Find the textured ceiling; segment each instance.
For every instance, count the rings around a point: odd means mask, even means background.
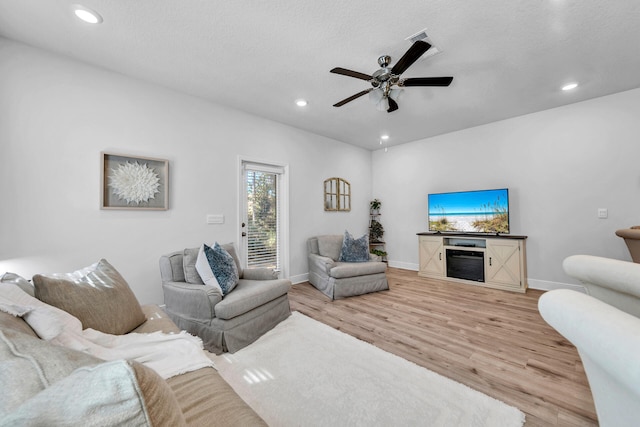
[[[441,1],[405,0],[393,3],[379,0],[298,0],[254,0],[222,1],[186,0],[76,0],[100,13],[105,22],[93,26],[80,22],[72,13],[70,2],[59,0],[0,0],[0,35],[92,64],[368,149],[379,149],[379,135],[389,133],[389,146],[635,88],[640,87],[640,3],[636,0],[529,0]],[[370,74],[378,68],[377,57],[388,53],[396,61],[411,44],[404,39],[423,29],[442,53],[417,61],[402,77],[455,76],[451,87],[441,88],[406,87],[398,102],[401,108],[394,113],[379,112],[366,96],[336,109],[332,104],[371,86],[365,81],[329,73],[330,68],[338,66]],[[559,87],[570,81],[579,81],[579,89],[563,93]],[[310,104],[302,110],[293,101],[304,97]]]

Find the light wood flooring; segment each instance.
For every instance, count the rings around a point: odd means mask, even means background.
[[[391,290],[331,301],[308,283],[294,285],[289,294],[292,309],[358,338],[518,408],[526,414],[526,426],[597,426],[597,419],[591,394],[577,349],[543,321],[537,310],[537,300],[543,292],[529,289],[525,294],[521,294],[419,277],[415,271],[389,268],[387,274]]]

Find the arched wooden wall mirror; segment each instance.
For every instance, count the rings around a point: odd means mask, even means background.
[[[324,181],[324,211],[350,211],[351,203],[351,191],[349,182],[341,178],[333,177],[334,178],[329,178]]]

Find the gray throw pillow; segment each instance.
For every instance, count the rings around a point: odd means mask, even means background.
[[[152,425],[145,407],[144,398],[138,386],[133,368],[125,361],[106,362],[96,366],[79,368],[68,376],[46,388],[27,400],[3,418],[3,424],[9,425],[34,426],[46,425],[55,426],[79,427],[89,425],[113,426],[120,425],[150,426]]]
[[[14,410],[25,401],[51,385],[71,374],[76,369],[83,366],[94,366],[104,361],[90,355],[63,347],[54,345],[49,342],[24,333],[8,329],[0,330],[0,393],[3,397],[0,401],[0,420],[8,413]]]
[[[126,334],[144,322],[146,318],[134,294],[125,280],[113,266],[103,259],[97,263],[72,273],[37,275],[33,277],[36,298],[48,304],[70,313],[81,321],[83,329],[90,328],[109,334],[120,335]]]

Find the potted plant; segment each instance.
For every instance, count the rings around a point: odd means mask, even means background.
[[[370,241],[374,243],[381,242],[382,237],[384,233],[384,229],[381,223],[376,220],[372,220],[369,232],[370,232]]]
[[[378,214],[381,206],[381,203],[379,199],[375,199],[370,202],[370,213],[373,214]]]
[[[378,256],[382,257],[386,257],[387,256],[387,252],[384,251],[379,249],[371,249],[370,253],[371,253]]]

